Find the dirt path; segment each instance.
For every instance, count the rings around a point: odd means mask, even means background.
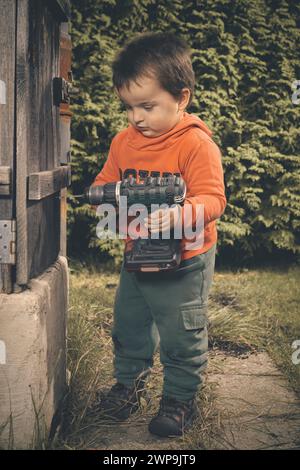
[[[211,369],[215,365],[215,370],[208,374],[207,378],[208,382],[216,386],[215,390],[216,398],[214,403],[221,416],[220,420],[221,424],[215,446],[220,449],[283,449],[300,448],[300,401],[290,387],[285,379],[266,353],[250,354],[246,359],[243,359],[221,354],[211,361]],[[216,365],[223,363],[218,372]]]
[[[193,449],[291,449],[300,448],[300,401],[291,389],[285,379],[266,353],[262,352],[236,356],[218,350],[210,351],[209,365],[206,372],[206,382],[204,396],[209,397],[209,403],[210,411],[203,413],[202,422],[194,428],[182,438],[163,439],[157,438],[149,433],[147,427],[149,421],[156,411],[158,406],[158,398],[154,399],[150,408],[145,408],[142,412],[132,416],[130,420],[121,424],[106,424],[98,421],[94,426],[90,427],[84,438],[86,447],[105,450],[146,449],[150,450]],[[154,374],[161,374],[161,366],[154,366]]]

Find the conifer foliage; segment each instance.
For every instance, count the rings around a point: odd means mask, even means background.
[[[73,45],[73,71],[75,83],[81,92],[73,99],[72,144],[72,187],[69,192],[68,233],[70,250],[75,254],[83,251],[83,247],[108,254],[119,262],[124,242],[117,240],[99,240],[96,235],[97,216],[88,205],[78,204],[73,196],[91,183],[105,161],[111,140],[116,133],[127,126],[127,119],[112,88],[111,65],[115,52],[128,40],[138,33],[148,31],[172,31],[187,40],[193,52],[192,60],[196,75],[196,88],[193,102],[188,111],[198,115],[213,131],[213,138],[221,149],[228,203],[225,213],[218,222],[219,244],[221,251],[230,249],[247,259],[259,252],[274,253],[279,250],[299,256],[300,250],[300,55],[299,47],[300,31],[300,4],[291,0],[192,0],[72,0],[72,18],[71,33]],[[292,100],[293,85],[299,79],[298,100]]]

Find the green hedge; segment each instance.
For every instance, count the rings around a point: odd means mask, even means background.
[[[190,1],[166,0],[73,0],[71,33],[73,45],[73,69],[75,84],[80,90],[71,107],[74,114],[72,124],[72,187],[69,192],[68,229],[69,252],[75,256],[88,251],[102,252],[104,256],[112,256],[119,262],[122,251],[122,241],[99,241],[95,231],[97,219],[88,205],[78,204],[72,196],[91,183],[105,161],[112,137],[127,125],[126,116],[112,90],[111,63],[117,49],[138,32],[149,31],[174,31],[187,40],[193,50],[193,64],[196,75],[196,87],[194,100],[189,112],[199,115],[214,132],[214,138],[222,152],[228,203],[225,213],[218,222],[220,253],[233,252],[241,259],[249,259],[260,253],[274,254],[278,251],[296,256],[300,254],[300,106],[292,102],[292,83],[300,77],[299,29],[300,25],[300,5],[293,1],[245,0],[234,1],[224,0]]]

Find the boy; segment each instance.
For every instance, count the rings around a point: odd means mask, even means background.
[[[204,241],[190,249],[189,240],[182,237],[182,262],[174,273],[143,273],[127,272],[122,264],[119,286],[116,293],[112,336],[114,347],[114,376],[117,382],[99,404],[101,411],[123,421],[139,408],[140,398],[146,394],[145,384],[153,363],[153,355],[160,342],[160,358],[164,368],[164,378],[162,396],[158,413],[149,423],[149,432],[164,437],[181,435],[193,422],[198,415],[195,396],[202,382],[202,373],[207,363],[207,299],[213,276],[217,238],[216,221],[223,213],[226,203],[220,150],[211,138],[212,133],[201,119],[184,111],[192,101],[195,79],[187,44],[173,33],[145,33],[139,35],[129,42],[117,56],[113,64],[113,85],[127,112],[129,126],[117,134],[112,141],[108,158],[102,170],[95,179],[94,186],[117,181],[131,174],[142,178],[148,175],[180,174],[186,183],[187,193],[183,207],[177,206],[150,214],[146,222],[151,233],[157,233],[176,226],[182,220],[189,226],[195,226],[198,217],[197,206],[204,205]]]

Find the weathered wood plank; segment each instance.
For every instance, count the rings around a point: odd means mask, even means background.
[[[28,201],[28,206],[27,210],[28,216],[28,224],[30,224],[30,241],[28,245],[29,278],[36,277],[45,271],[49,266],[55,262],[59,253],[60,245],[60,204],[59,193],[58,193],[38,201]]]
[[[29,55],[29,96],[30,108],[28,112],[28,133],[29,137],[27,162],[28,168],[26,176],[36,173],[53,170],[60,166],[60,135],[59,131],[60,123],[59,108],[53,105],[52,88],[52,78],[59,76],[59,22],[45,1],[35,0],[30,0],[29,19],[29,41],[28,45]],[[28,269],[30,278],[38,276],[54,262],[59,254],[60,240],[60,204],[59,193],[55,193],[40,200],[27,200],[28,246]]]
[[[67,254],[67,189],[65,188],[61,190],[60,195],[60,255],[65,256],[66,258]]]
[[[71,166],[62,166],[53,170],[45,171],[32,174],[28,176],[28,200],[40,200],[70,185],[71,179]]]
[[[14,161],[14,138],[15,126],[14,122],[15,118],[15,51],[15,32],[16,0],[0,0],[0,52],[1,50],[0,59],[0,165],[13,169]],[[0,186],[0,219],[5,220],[9,220],[13,218],[13,201],[11,192],[12,188],[10,174],[8,184],[7,183],[8,174],[5,170],[1,172],[2,183]],[[0,264],[0,292],[12,293],[12,284],[13,268],[11,264]]]
[[[53,105],[52,86],[52,82],[53,78],[59,76],[59,66],[58,62],[59,54],[59,24],[53,16],[46,3],[38,0],[30,0],[29,19],[30,17],[29,32],[29,41],[28,45],[29,53],[29,83],[30,81],[29,98],[32,108],[30,111],[30,152],[28,156],[28,174],[40,171],[52,169],[59,166],[60,141],[59,140],[59,109]]]
[[[70,135],[71,119],[72,113],[69,108],[69,104],[62,103],[60,106],[60,127],[61,145],[60,162],[63,164],[68,164],[70,160]],[[60,76],[67,80],[70,80],[71,66],[71,53],[72,49],[71,38],[68,32],[69,25],[66,21],[60,24]],[[67,257],[67,189],[63,189],[60,194],[61,203],[60,206],[60,255]]]
[[[29,74],[28,65],[29,59],[28,55],[29,15],[29,0],[23,0],[18,3],[17,19],[16,42],[16,58],[17,62],[16,71],[16,126],[17,124],[16,135],[17,139],[16,146],[16,159],[17,163],[16,184],[17,189],[16,196],[17,245],[16,270],[16,283],[19,285],[27,284],[29,279],[28,272],[28,240],[27,221],[26,184],[28,149],[29,144],[28,141],[28,123],[30,115],[30,110],[32,105],[29,101]]]
[[[0,166],[13,168],[14,160],[14,121],[15,113],[14,109],[15,101],[14,87],[15,71],[15,24],[16,4],[15,0],[0,0],[0,52],[1,50],[0,59]],[[11,219],[13,216],[13,202],[12,198],[0,198],[0,219]],[[10,195],[8,188],[1,188],[0,195]],[[0,179],[4,176],[0,168]],[[0,181],[0,185],[1,184],[9,184],[10,182],[5,183]]]
[[[11,186],[9,185],[0,185],[0,196],[10,196],[11,194]]]
[[[0,185],[7,185],[11,184],[11,167],[7,166],[0,166]]]
[[[69,170],[60,166],[60,122],[59,109],[52,103],[52,79],[59,75],[59,21],[54,15],[47,2],[36,0],[23,0],[18,2],[17,25],[17,68],[17,143],[16,147],[17,173],[17,284],[27,284],[28,280],[41,274],[58,257],[60,246],[60,200],[58,192],[69,183]]]
[[[11,193],[11,169],[10,167],[2,166],[0,168],[0,195],[10,195]]]
[[[1,292],[8,294],[12,293],[13,291],[12,278],[12,265],[10,264],[1,264],[1,275],[2,281]]]
[[[10,195],[11,193],[11,178],[12,172],[10,167],[6,166],[0,166],[0,195]]]

